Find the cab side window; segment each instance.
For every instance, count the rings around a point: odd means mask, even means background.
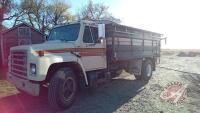
[[[98,29],[99,28],[86,26],[84,31],[83,40],[84,43],[99,43],[98,38]]]

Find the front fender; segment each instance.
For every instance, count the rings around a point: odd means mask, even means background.
[[[47,74],[49,67],[53,64],[58,63],[71,62],[75,62],[79,64],[83,71],[84,75],[85,76],[86,76],[85,72],[85,68],[84,70],[81,60],[76,56],[70,53],[60,53],[58,54],[49,54],[41,57],[37,56],[36,58],[36,56],[31,58],[29,63],[33,63],[36,64],[37,73],[36,76],[29,76],[30,81],[31,80],[38,81],[42,81],[46,79]]]

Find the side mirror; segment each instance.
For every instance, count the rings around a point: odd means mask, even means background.
[[[105,24],[98,24],[98,38],[100,39],[104,39],[105,37]]]

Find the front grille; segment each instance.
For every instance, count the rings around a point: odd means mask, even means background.
[[[20,76],[27,76],[27,52],[25,51],[21,51],[17,50],[19,51],[14,50],[16,51],[11,51],[11,72],[13,75]]]

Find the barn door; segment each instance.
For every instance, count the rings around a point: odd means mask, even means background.
[[[26,45],[31,44],[31,29],[28,27],[19,27],[18,30],[18,45]]]

